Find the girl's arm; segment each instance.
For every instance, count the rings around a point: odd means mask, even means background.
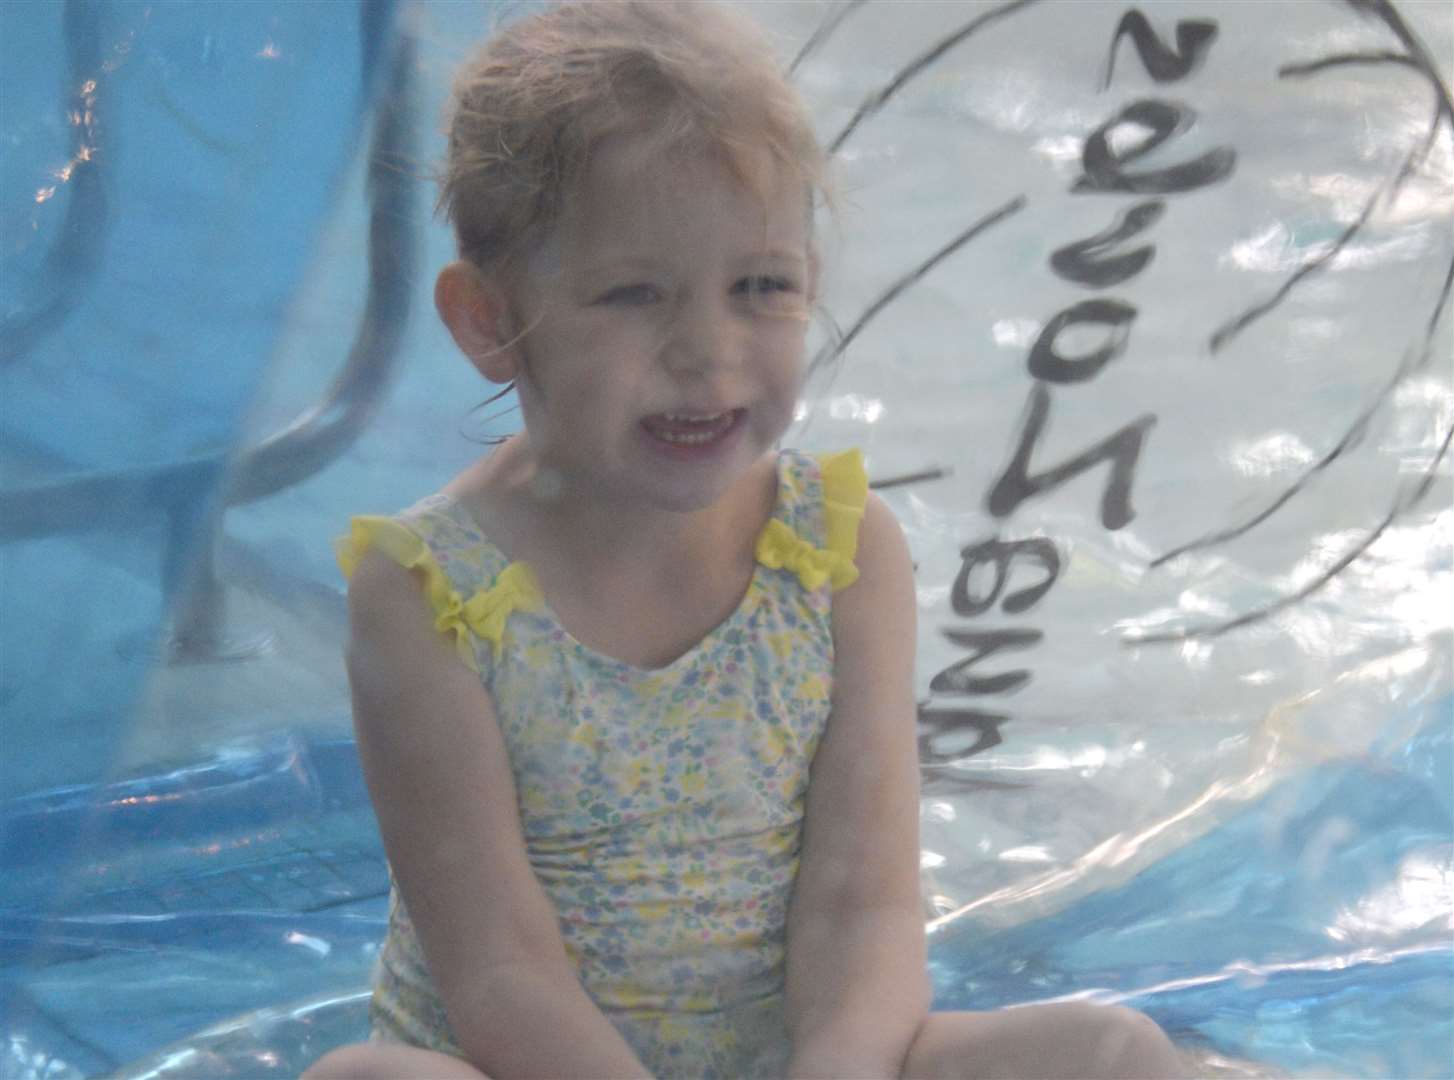
[[[857,557],[860,579],[835,596],[832,619],[835,659],[832,713],[812,766],[800,865],[789,912],[787,932],[787,1011],[793,1047],[790,1077],[898,1077],[908,1049],[927,1014],[929,997],[919,875],[917,738],[913,685],[916,609],[912,568],[903,535],[886,504],[870,493],[861,527]]]
[[[585,993],[565,953],[555,913],[528,864],[506,751],[489,695],[436,629],[415,576],[378,553],[369,553],[356,568],[349,589],[351,636],[348,667],[361,760],[391,865],[457,1041],[469,1061],[489,1075],[516,1077],[640,1077],[648,1075],[625,1042]]]

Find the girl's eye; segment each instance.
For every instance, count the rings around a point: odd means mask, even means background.
[[[771,275],[759,275],[740,280],[733,286],[733,292],[745,295],[759,295],[777,293],[792,293],[797,291],[796,284],[789,278]]]
[[[643,283],[619,286],[610,289],[599,298],[598,303],[629,306],[653,303],[659,296],[659,292],[654,285]]]

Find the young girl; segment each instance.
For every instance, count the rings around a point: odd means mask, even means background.
[[[1065,1004],[988,1014],[930,1014],[918,872],[913,578],[904,538],[852,452],[821,457],[775,449],[792,418],[804,371],[804,332],[818,277],[811,227],[826,165],[801,106],[761,39],[732,15],[697,4],[592,2],[558,7],[497,33],[459,78],[442,202],[457,231],[460,259],[438,276],[436,306],[460,348],[487,380],[516,387],[525,428],[434,495],[394,518],[357,518],[341,558],[351,577],[349,666],[359,747],[396,882],[372,1005],[375,1041],[328,1054],[309,1077],[595,1077],[1170,1076],[1178,1066],[1170,1045],[1150,1021],[1126,1011]]]

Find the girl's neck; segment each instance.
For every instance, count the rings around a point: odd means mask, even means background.
[[[692,512],[616,503],[591,491],[572,491],[570,481],[535,459],[520,436],[514,436],[457,482],[455,493],[477,509],[489,537],[512,558],[531,562],[559,560],[589,572],[647,573],[656,568],[691,565],[706,569],[715,563],[736,563],[742,548],[750,549],[776,501],[776,466],[769,459],[759,463],[713,505]]]

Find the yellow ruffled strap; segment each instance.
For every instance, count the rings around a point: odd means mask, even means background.
[[[790,526],[776,518],[770,519],[757,540],[755,552],[757,560],[771,569],[786,569],[796,574],[805,589],[812,591],[829,582],[835,592],[857,581],[859,573],[853,561],[857,547],[859,525],[868,493],[868,482],[860,451],[855,449],[819,457],[824,497],[825,544],[821,549],[800,538]]]
[[[538,610],[543,600],[533,574],[525,563],[512,562],[503,569],[490,587],[479,589],[466,601],[452,586],[422,538],[391,517],[361,516],[351,519],[349,534],[336,543],[337,560],[346,577],[351,576],[364,552],[374,547],[406,569],[419,571],[424,575],[426,596],[435,615],[436,629],[452,637],[458,655],[473,670],[480,671],[468,632],[490,642],[497,661],[500,655],[507,618],[514,609]]]

